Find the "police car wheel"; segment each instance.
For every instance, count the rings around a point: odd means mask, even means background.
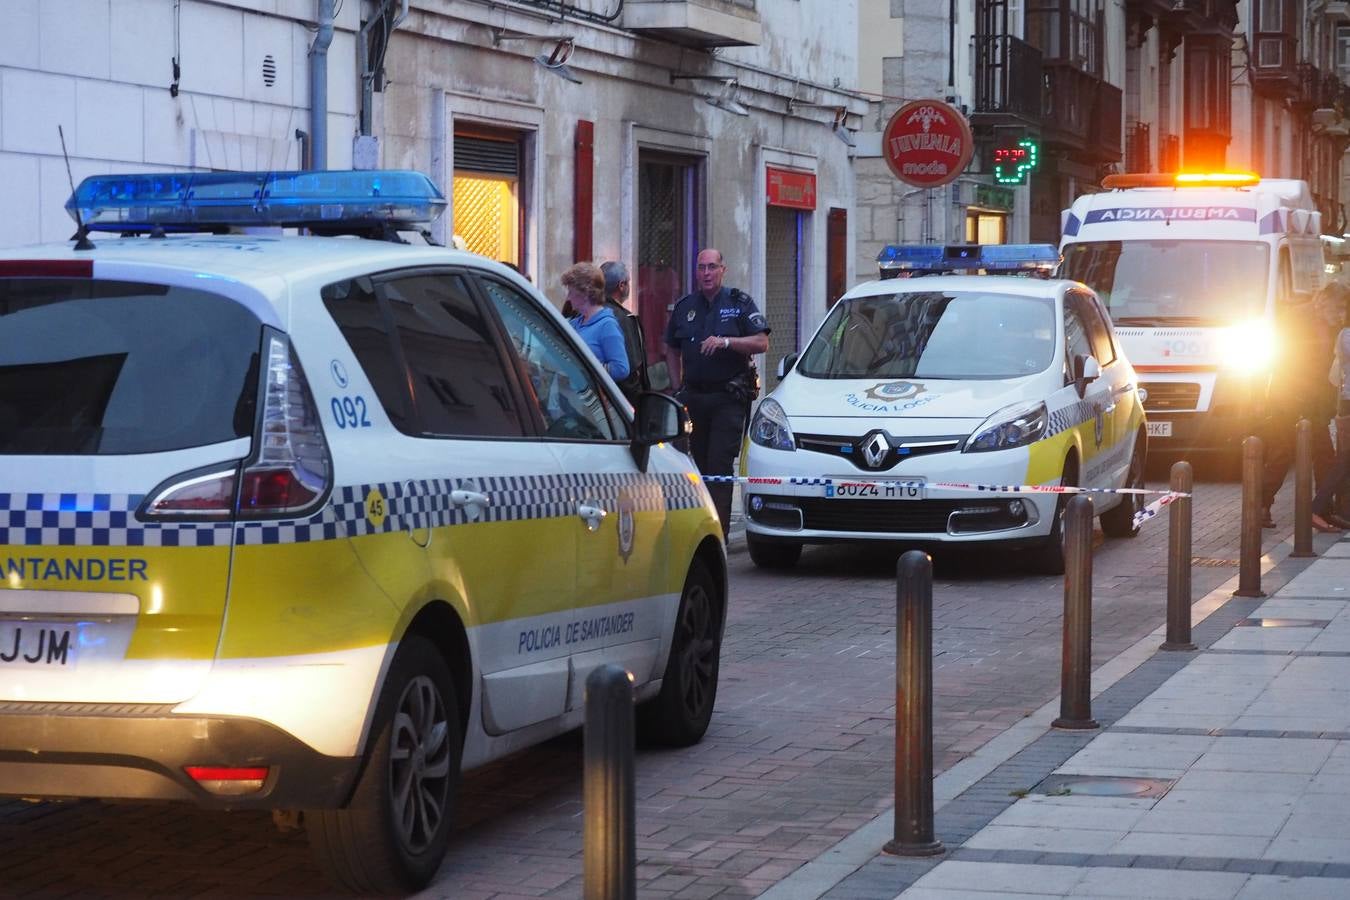
[[[1062,575],[1065,570],[1065,549],[1063,523],[1066,506],[1072,494],[1059,494],[1057,498],[1051,530],[1041,545],[1031,556],[1032,567],[1038,572],[1047,575]],[[1078,469],[1076,457],[1068,457],[1065,462],[1060,484],[1067,486],[1076,486],[1078,481]]]
[[[404,639],[389,673],[373,725],[374,738],[350,804],[345,809],[312,811],[306,815],[306,828],[317,863],[333,883],[349,890],[364,893],[393,893],[419,890],[432,880],[447,848],[460,771],[463,738],[452,677],[440,654],[429,641],[415,636]]]
[[[747,547],[751,560],[757,567],[771,569],[789,569],[795,566],[801,556],[802,548],[801,543],[789,542],[769,541],[747,532],[746,537]]]
[[[669,658],[659,695],[638,709],[637,728],[643,741],[669,746],[689,746],[701,740],[710,722],[718,683],[723,608],[722,593],[711,573],[702,562],[695,560],[688,575],[681,600]]]
[[[1134,517],[1144,506],[1144,496],[1139,494],[1125,494],[1120,503],[1099,518],[1103,532],[1109,538],[1133,538],[1138,534],[1139,528],[1135,523]],[[1145,460],[1143,446],[1143,437],[1138,437],[1136,442],[1125,484],[1128,488],[1143,488],[1145,484]]]

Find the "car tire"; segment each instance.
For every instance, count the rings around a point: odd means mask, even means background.
[[[1139,527],[1135,524],[1134,517],[1145,506],[1145,496],[1140,494],[1125,494],[1118,505],[1100,516],[1100,522],[1104,534],[1111,538],[1133,538],[1139,533]],[[1137,436],[1124,487],[1135,488],[1143,488],[1145,484],[1145,450],[1142,436]]]
[[[670,652],[659,695],[638,708],[636,725],[639,737],[646,743],[677,747],[691,746],[701,740],[710,722],[717,692],[723,624],[724,598],[716,580],[703,562],[695,561],[689,571],[681,598]]]
[[[1039,546],[1031,555],[1030,559],[1033,569],[1040,574],[1049,575],[1062,575],[1065,570],[1065,551],[1063,521],[1068,501],[1074,495],[1065,493],[1057,496],[1053,522],[1050,532]],[[1066,459],[1060,481],[1062,486],[1078,486],[1078,469],[1076,457],[1070,457]]]
[[[463,737],[451,672],[435,646],[421,637],[408,637],[401,643],[387,677],[372,727],[373,738],[349,806],[343,809],[308,811],[305,817],[306,830],[316,862],[332,883],[355,893],[391,894],[416,891],[426,886],[438,870],[448,845],[460,772]]]
[[[754,533],[746,532],[747,549],[752,562],[759,568],[784,570],[793,568],[800,558],[802,547],[801,543],[772,541],[757,537]]]

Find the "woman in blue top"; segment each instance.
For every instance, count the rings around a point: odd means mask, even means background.
[[[567,291],[567,300],[576,314],[569,321],[617,383],[627,377],[630,370],[625,342],[621,328],[612,311],[604,307],[604,276],[599,268],[589,263],[577,263],[563,273],[560,280]]]

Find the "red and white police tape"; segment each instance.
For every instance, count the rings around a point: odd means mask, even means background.
[[[1025,494],[1041,493],[1058,494],[1126,494],[1159,496],[1135,514],[1134,523],[1136,527],[1145,521],[1157,516],[1162,509],[1176,500],[1192,496],[1188,493],[1139,488],[1095,488],[1060,485],[991,485],[970,483],[859,479],[842,479],[815,477],[743,476],[702,475],[702,480],[709,483],[736,483],[757,485],[832,486],[869,484],[880,487],[919,488],[935,488],[950,491],[963,491],[976,493]]]

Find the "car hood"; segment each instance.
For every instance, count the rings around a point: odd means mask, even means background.
[[[791,420],[827,418],[982,420],[1003,407],[1016,403],[1043,398],[1048,392],[1042,389],[1045,373],[1013,379],[997,380],[885,379],[828,379],[808,378],[793,372],[769,395],[780,404]]]

